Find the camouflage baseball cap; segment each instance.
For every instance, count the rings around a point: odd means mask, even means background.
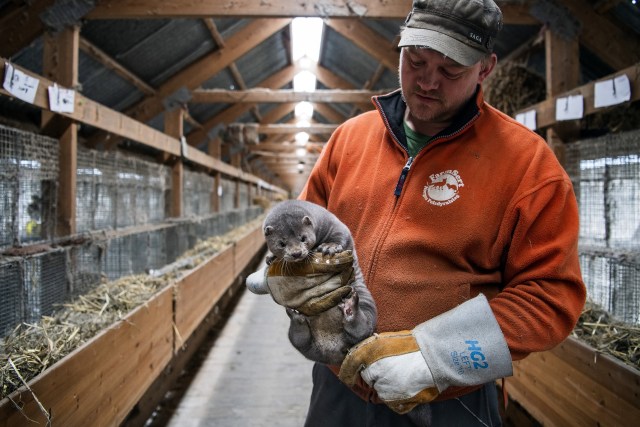
[[[410,46],[418,46],[430,48],[439,52],[459,63],[468,66],[472,65],[493,51],[496,36],[502,27],[502,12],[493,0],[414,0],[412,10],[408,15],[401,33],[399,47]]]

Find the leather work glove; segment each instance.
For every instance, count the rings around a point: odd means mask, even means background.
[[[481,294],[451,310],[421,324],[410,331],[388,332],[375,335],[354,346],[348,353],[341,366],[339,377],[346,385],[353,386],[359,373],[363,380],[377,391],[379,397],[394,411],[401,414],[407,413],[417,405],[430,402],[450,386],[467,386],[480,385],[512,374],[512,361],[505,339],[485,297]]]
[[[332,255],[324,255],[318,252],[313,253],[310,259],[303,262],[288,262],[277,260],[250,275],[246,280],[246,286],[252,292],[258,294],[270,294],[275,302],[282,306],[294,309],[307,316],[317,315],[339,304],[352,290],[352,284],[354,280],[353,261],[353,255],[351,251],[345,251]]]

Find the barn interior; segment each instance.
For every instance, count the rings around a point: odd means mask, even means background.
[[[233,302],[244,292],[243,278],[259,265],[265,250],[260,224],[270,205],[298,195],[331,134],[343,121],[374,108],[370,97],[398,89],[399,31],[413,2],[376,0],[171,1],[131,0],[0,0],[0,190],[0,357],[1,369],[0,425],[22,425],[25,419],[46,420],[49,411],[76,426],[100,413],[101,425],[143,425]],[[547,381],[516,374],[508,396],[526,415],[511,415],[513,425],[570,425],[624,425],[640,416],[640,100],[640,7],[635,0],[498,0],[505,22],[495,47],[499,65],[483,86],[486,100],[545,138],[572,179],[580,210],[580,262],[589,297],[582,328],[573,334],[581,342],[601,335],[603,341],[565,346],[539,363],[556,360],[566,402],[552,392]],[[120,378],[96,391],[65,379],[65,387],[84,404],[71,406],[56,385],[69,375],[63,363],[84,363],[91,359],[106,366],[85,375],[92,378],[111,372]],[[110,359],[110,345],[116,338],[136,349],[154,347],[154,369],[134,373]],[[565,375],[563,369],[574,362],[558,361],[563,352],[589,365],[577,374]],[[132,323],[128,315],[150,317],[136,333],[112,326]],[[599,363],[608,370],[594,378],[585,373],[604,352],[614,360]],[[582,387],[586,404],[570,398]],[[75,312],[56,319],[55,314],[71,306]],[[122,333],[104,343],[105,331]],[[113,396],[107,403],[96,396]],[[619,346],[607,352],[608,342]]]

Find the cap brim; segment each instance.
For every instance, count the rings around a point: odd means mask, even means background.
[[[397,47],[414,46],[420,46],[429,48],[437,51],[449,57],[460,64],[467,66],[473,65],[480,61],[485,54],[484,52],[476,49],[450,36],[443,33],[428,29],[407,27],[402,31],[400,41]]]

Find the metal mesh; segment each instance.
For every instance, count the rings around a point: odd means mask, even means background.
[[[580,141],[567,146],[567,170],[573,182],[580,208],[580,243],[581,263],[590,298],[608,310],[616,317],[627,322],[640,323],[640,279],[639,270],[640,233],[640,131],[612,134],[598,138]]]
[[[77,194],[77,232],[93,230],[110,229],[160,222],[167,217],[165,198],[171,186],[171,172],[169,167],[133,157],[126,157],[118,152],[102,152],[81,148],[78,153]]]
[[[24,307],[23,300],[22,271],[17,260],[5,261],[0,261],[0,336],[4,336],[9,332],[22,320]]]
[[[57,198],[57,190],[59,146],[57,140],[23,131],[5,127],[0,125],[0,195],[0,219],[0,248],[46,240],[52,238],[55,225]]]
[[[0,336],[4,336],[21,322],[34,322],[74,296],[88,292],[106,278],[111,280],[160,268],[174,261],[201,240],[228,232],[261,214],[263,209],[257,206],[234,209],[235,182],[226,178],[222,183],[225,210],[219,213],[211,214],[211,195],[215,182],[211,176],[200,172],[186,171],[184,189],[187,218],[166,222],[171,188],[171,171],[169,167],[118,152],[104,152],[78,147],[78,160],[76,194],[77,235],[67,237],[64,248],[48,249],[42,253],[17,257],[0,257]],[[56,214],[59,147],[56,140],[0,126],[0,249],[23,244],[53,241]]]
[[[185,170],[184,174],[183,189],[184,210],[185,216],[199,216],[211,214],[212,202],[212,191],[214,191],[215,181],[213,177],[207,174],[200,172],[196,172]]]
[[[229,211],[235,208],[235,182],[231,180],[227,179],[221,179],[220,182],[219,192],[220,200],[220,206],[221,212]]]
[[[51,314],[55,308],[56,305],[66,300],[67,292],[67,282],[65,256],[65,250],[59,250],[55,251],[36,255],[25,258],[23,263],[24,273],[24,284],[28,310],[26,314],[26,320],[29,322],[35,322],[43,315]]]

